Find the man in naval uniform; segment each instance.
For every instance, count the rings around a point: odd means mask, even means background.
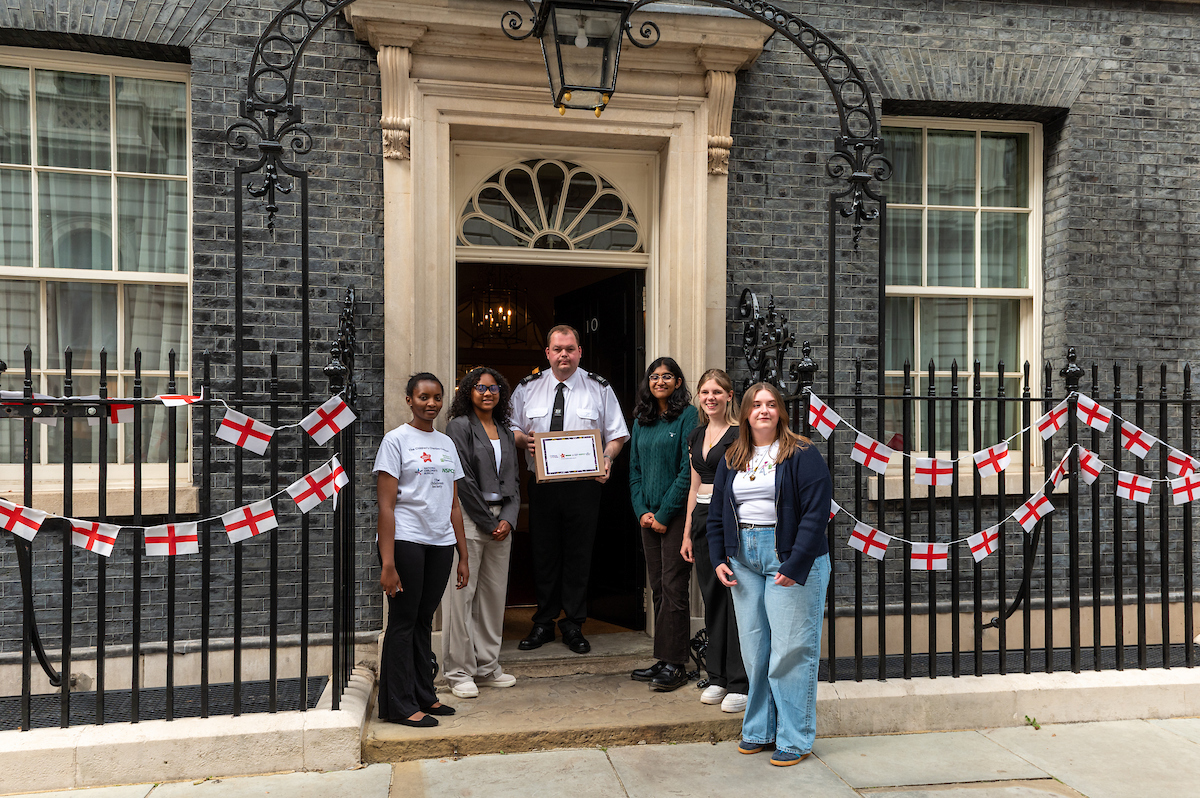
[[[589,480],[536,483],[536,476],[530,480],[528,493],[531,541],[537,604],[531,632],[519,643],[519,650],[533,650],[555,639],[554,623],[561,610],[564,617],[558,623],[564,644],[574,653],[589,653],[590,645],[580,630],[587,614],[586,599],[602,486],[608,479],[612,462],[630,435],[616,397],[607,380],[579,368],[582,351],[577,330],[562,324],[549,331],[545,352],[551,368],[526,377],[518,385],[511,398],[511,421],[518,448],[526,447],[527,460],[533,472],[534,433],[598,429],[602,434],[604,475]]]

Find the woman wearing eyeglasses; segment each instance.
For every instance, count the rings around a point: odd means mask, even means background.
[[[443,661],[445,673],[454,695],[460,698],[478,698],[480,687],[511,687],[516,677],[503,672],[499,663],[511,544],[511,534],[517,521],[519,498],[515,441],[509,422],[509,385],[503,376],[491,368],[481,367],[471,370],[460,382],[451,403],[447,433],[456,446],[465,476],[458,484],[468,557],[474,578],[464,588],[451,594],[444,633]]]
[[[631,440],[630,483],[632,505],[640,522],[655,616],[654,653],[656,664],[632,671],[632,679],[649,683],[654,691],[673,691],[687,682],[686,666],[690,633],[688,598],[690,565],[681,554],[685,525],[685,509],[690,483],[687,437],[697,423],[697,409],[692,405],[681,369],[673,358],[661,357],[651,363],[637,394]]]

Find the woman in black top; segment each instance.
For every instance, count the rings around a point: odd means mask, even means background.
[[[683,558],[696,564],[698,582],[704,601],[704,613],[708,639],[706,662],[708,686],[701,694],[701,702],[709,704],[719,703],[725,712],[739,712],[746,708],[748,679],[742,660],[730,589],[718,582],[710,557],[706,534],[706,527],[713,482],[717,466],[738,434],[732,382],[727,373],[713,368],[701,376],[697,391],[697,404],[701,411],[698,425],[688,437],[691,467],[691,486],[688,498],[687,521],[681,551]]]

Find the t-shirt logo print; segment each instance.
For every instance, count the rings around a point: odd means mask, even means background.
[[[428,463],[432,462],[432,456],[426,452],[422,452],[421,457],[421,461]]]

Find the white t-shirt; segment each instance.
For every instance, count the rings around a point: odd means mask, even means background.
[[[447,435],[437,431],[425,432],[406,423],[386,434],[381,442],[373,468],[374,473],[386,473],[398,479],[398,493],[395,508],[395,539],[431,545],[454,545],[455,539],[451,518],[453,499],[453,483],[464,476],[455,445]]]
[[[739,523],[743,523],[766,527],[775,525],[777,520],[775,502],[775,474],[779,445],[777,441],[769,446],[756,446],[747,468],[738,472],[733,479],[732,488]]]
[[[500,439],[495,440],[490,440],[493,450],[496,469],[496,473],[500,474],[502,455]],[[502,500],[502,496],[497,493],[482,493],[483,499],[488,502],[498,502]]]

